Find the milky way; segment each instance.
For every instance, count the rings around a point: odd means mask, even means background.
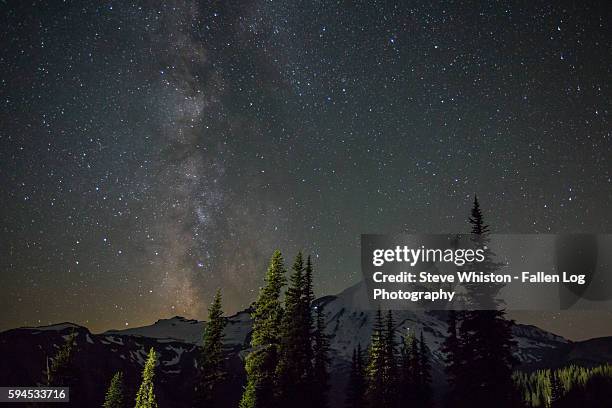
[[[465,232],[472,195],[477,192],[494,233],[610,232],[612,192],[610,123],[611,39],[604,2],[570,7],[534,2],[522,7],[496,4],[428,4],[420,2],[309,3],[256,1],[242,2],[6,2],[1,5],[4,49],[0,61],[0,165],[2,214],[0,328],[71,320],[98,330],[142,324],[176,314],[202,319],[214,290],[222,288],[228,314],[253,302],[271,252],[278,247],[290,259],[300,248],[314,257],[318,295],[336,293],[359,280],[359,238],[361,233]],[[609,313],[569,314],[524,313],[520,318],[572,337],[612,334]]]

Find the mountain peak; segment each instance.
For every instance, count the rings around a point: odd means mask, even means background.
[[[62,331],[68,329],[80,330],[84,330],[88,331],[87,327],[82,326],[69,322],[64,322],[60,323],[53,324],[40,326],[28,327],[23,327],[22,329],[34,330],[43,331]]]
[[[197,324],[199,320],[193,319],[189,319],[182,316],[176,315],[176,316],[169,318],[163,319],[159,319],[153,324],[158,324],[166,322],[179,322],[184,323]]]

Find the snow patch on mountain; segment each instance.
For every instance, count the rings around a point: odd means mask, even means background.
[[[105,339],[110,342],[119,345],[124,345],[123,341],[121,337],[107,336],[105,336]]]
[[[171,360],[163,362],[163,365],[167,366],[174,365],[178,364],[180,362],[181,356],[185,350],[184,348],[179,347],[167,346],[166,349],[172,351],[176,354]]]
[[[168,319],[160,319],[152,325],[122,330],[112,330],[102,333],[106,335],[146,337],[156,339],[161,343],[170,343],[176,341],[200,345],[201,343],[206,322],[185,318],[180,316],[176,316]],[[251,329],[251,321],[249,311],[243,311],[227,318],[227,324],[224,331],[225,337],[225,344],[229,346],[244,346]]]
[[[161,319],[149,326],[140,327],[121,330],[110,330],[104,333],[105,335],[138,336],[159,339],[164,339],[170,341],[176,340],[189,343],[198,343],[201,339],[204,323],[196,320],[184,318],[180,316],[176,316],[168,319]]]

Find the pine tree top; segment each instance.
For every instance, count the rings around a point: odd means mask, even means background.
[[[204,328],[203,341],[203,346],[205,354],[220,354],[222,349],[222,344],[224,337],[224,329],[227,323],[227,322],[223,317],[221,290],[217,290],[213,301],[208,310],[208,321]],[[220,358],[217,355],[213,357]]]
[[[279,341],[278,327],[282,318],[283,310],[280,298],[281,291],[286,282],[284,262],[280,251],[276,250],[273,254],[271,258],[265,279],[265,285],[261,288],[252,313],[253,323],[253,332],[251,341],[251,345],[254,347],[276,343]]]
[[[272,290],[280,292],[280,290],[285,283],[285,272],[284,261],[281,253],[279,250],[275,250],[270,261],[266,277],[265,276],[266,287],[270,287]]]
[[[155,348],[151,347],[145,364],[143,377],[147,375],[147,374],[151,374],[150,375],[151,380],[154,374],[154,370],[157,363],[157,354],[154,349]]]
[[[155,373],[155,367],[157,363],[157,354],[152,346],[151,348],[142,373],[142,381],[136,397],[136,404],[135,408],[157,408],[157,404],[155,398],[153,381]]]
[[[223,314],[221,305],[222,301],[222,297],[221,290],[217,289],[212,303],[210,307],[209,308],[209,321],[213,320],[222,316]]]
[[[305,291],[304,295],[307,299],[310,305],[315,299],[313,288],[313,268],[310,254],[307,258],[304,277],[305,283]]]
[[[296,256],[295,261],[294,259],[293,269],[294,271],[298,271],[303,272],[304,270],[304,264],[303,255],[301,251],[299,251]]]
[[[123,373],[120,371],[116,372],[112,378],[110,385],[105,397],[105,401],[102,408],[124,408],[124,398],[123,377]]]
[[[489,226],[484,223],[483,215],[479,203],[477,196],[475,194],[473,206],[471,212],[471,217],[469,217],[469,222],[472,226],[471,233],[477,235],[484,235],[490,233]]]

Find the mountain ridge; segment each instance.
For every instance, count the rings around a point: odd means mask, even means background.
[[[47,358],[54,355],[71,333],[75,333],[76,353],[76,369],[79,374],[79,393],[75,394],[75,406],[86,406],[84,401],[97,401],[103,398],[108,381],[116,371],[124,371],[127,392],[135,392],[148,350],[152,347],[160,354],[158,369],[159,396],[160,406],[189,407],[193,390],[193,380],[196,376],[196,358],[206,322],[179,316],[161,319],[147,326],[93,333],[86,327],[67,322],[33,328],[29,327],[12,329],[0,333],[0,353],[10,357],[0,360],[0,384],[15,386],[33,385],[40,382]],[[332,349],[330,407],[342,407],[346,381],[353,349],[360,344],[364,349],[369,343],[375,311],[363,309],[364,290],[356,285],[338,294],[319,298],[314,302],[313,307],[324,307],[326,325]],[[557,367],[574,362],[587,365],[593,365],[612,361],[612,338],[598,338],[581,342],[574,342],[531,325],[516,324],[512,332],[518,345],[516,353],[523,370]],[[440,348],[445,337],[447,328],[445,312],[399,310],[394,312],[397,333],[401,335],[409,332],[422,333],[431,351],[433,385],[438,396],[444,392],[445,387],[443,355]],[[227,317],[225,344],[226,359],[230,373],[227,385],[227,407],[236,406],[244,380],[243,359],[249,349],[251,326],[249,308]]]

